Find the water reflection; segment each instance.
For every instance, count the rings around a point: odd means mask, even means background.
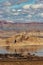
[[[7,46],[5,47],[0,47],[0,54],[11,54],[21,52],[21,53],[27,52],[25,53],[30,53],[32,56],[34,54],[38,56],[43,56],[43,46],[38,46],[40,48],[36,49],[38,48],[34,48],[37,46],[34,47],[33,46],[33,50],[31,50],[32,46],[27,47],[27,49],[25,48],[24,47],[25,50],[22,49],[22,52],[21,49],[9,48],[11,47]],[[26,50],[28,49],[28,51]],[[18,50],[19,50],[19,51],[18,52]],[[25,52],[23,52],[23,51],[24,51]]]
[[[0,47],[0,54],[4,54],[9,52],[7,51],[6,51],[5,47]]]

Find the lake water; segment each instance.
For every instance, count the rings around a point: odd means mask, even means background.
[[[35,54],[37,56],[43,56],[43,49],[41,49],[35,52],[30,52],[31,54]]]
[[[11,53],[15,53],[10,51],[8,51],[10,50],[5,47],[0,47],[0,54],[8,54],[6,53],[10,54]]]
[[[43,45],[41,49],[41,46],[37,49],[36,50],[34,45],[34,50],[30,50],[28,51],[32,54],[35,54],[37,56],[43,56]],[[0,54],[8,54],[6,53],[11,54],[15,53],[14,52],[14,49],[10,49],[5,47],[0,47]],[[28,48],[29,48],[29,47],[28,46]],[[31,46],[31,48],[32,48],[32,47]]]

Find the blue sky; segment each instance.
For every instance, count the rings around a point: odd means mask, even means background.
[[[23,23],[36,22],[43,22],[43,0],[0,0],[0,20],[4,20],[12,22],[23,22],[21,23],[25,22]]]

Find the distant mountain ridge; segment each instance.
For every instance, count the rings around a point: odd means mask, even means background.
[[[39,22],[41,23],[37,22],[24,23],[16,23],[4,21],[0,21],[0,30],[8,30],[21,31],[43,31],[43,22]]]

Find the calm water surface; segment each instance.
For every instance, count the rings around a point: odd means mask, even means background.
[[[34,54],[38,56],[43,56],[43,45],[41,49],[41,47],[37,49],[32,50],[34,51],[30,50],[28,51],[32,54]],[[13,54],[14,53],[14,49],[10,49],[6,47],[0,47],[0,54],[5,54],[9,53]],[[32,47],[31,46],[31,48],[32,48]],[[35,47],[34,46],[34,48],[35,48]]]

